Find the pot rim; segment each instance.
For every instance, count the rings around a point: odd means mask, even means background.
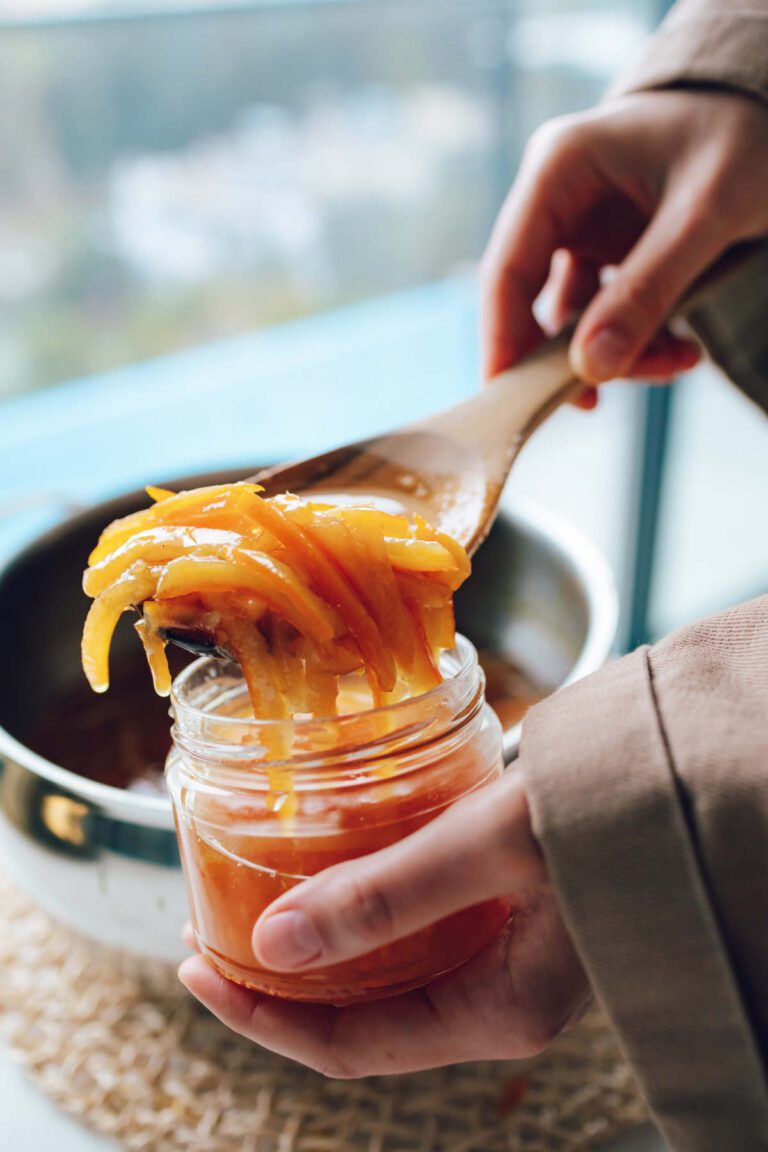
[[[554,691],[559,691],[587,675],[600,669],[610,656],[616,637],[619,618],[619,599],[613,573],[603,553],[589,538],[558,514],[532,500],[515,498],[510,506],[502,508],[500,514],[520,523],[545,546],[554,544],[565,566],[577,580],[586,600],[588,625],[586,637],[578,657],[568,675]],[[502,744],[505,762],[509,762],[519,750],[524,719],[503,732]]]
[[[588,625],[586,638],[575,664],[557,691],[601,667],[610,654],[618,623],[618,598],[614,578],[606,560],[597,546],[559,515],[533,501],[515,498],[514,502],[500,510],[500,515],[521,527],[541,545],[555,550],[564,566],[578,582],[586,601]],[[6,756],[79,798],[89,801],[124,822],[136,821],[147,826],[172,827],[171,803],[168,797],[143,795],[91,780],[56,764],[30,749],[0,725],[0,758]],[[129,498],[133,493],[123,493],[71,516],[35,538],[6,560],[0,568],[0,580],[9,567],[46,542],[56,540],[80,522],[92,516],[96,508],[108,508]],[[519,749],[522,721],[504,732],[502,744],[505,761],[510,760]]]

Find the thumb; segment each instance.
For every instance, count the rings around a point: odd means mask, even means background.
[[[258,920],[253,933],[253,948],[259,963],[276,970],[310,969],[344,961],[401,938],[465,908],[501,896],[543,875],[543,862],[530,828],[527,804],[519,774],[510,771],[499,780],[465,798],[406,839],[374,853],[325,870],[277,899]]]
[[[690,285],[724,251],[725,243],[716,217],[693,216],[689,207],[669,196],[661,205],[644,232],[620,267],[615,277],[603,286],[585,312],[577,327],[571,346],[571,362],[575,373],[588,383],[597,384],[628,373],[645,348],[673,311],[676,304]]]

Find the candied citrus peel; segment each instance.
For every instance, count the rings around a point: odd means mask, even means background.
[[[368,690],[368,703],[377,706],[426,691],[440,682],[439,653],[454,644],[453,594],[469,573],[469,556],[453,539],[429,527],[420,517],[407,518],[369,506],[328,504],[287,495],[264,499],[258,484],[236,483],[173,493],[165,489],[147,488],[154,505],[109,524],[91,554],[82,586],[94,600],[85,623],[82,645],[83,667],[93,690],[103,693],[109,686],[108,658],[113,632],[123,611],[137,609],[142,613],[137,625],[159,695],[169,694],[171,681],[165,649],[169,632],[190,627],[201,629],[217,648],[232,655],[243,670],[255,716],[276,720],[300,713],[326,718],[339,712],[341,679],[357,675]]]

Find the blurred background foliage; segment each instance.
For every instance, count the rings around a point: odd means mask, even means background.
[[[0,396],[43,386],[440,277],[478,259],[529,132],[549,115],[588,106],[655,20],[655,3],[520,2],[501,0],[267,0],[245,4],[112,4],[97,0],[0,0]]]

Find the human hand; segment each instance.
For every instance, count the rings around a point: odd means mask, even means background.
[[[519,174],[500,213],[481,266],[484,371],[489,378],[517,361],[544,337],[531,308],[542,289],[552,327],[559,327],[582,311],[571,345],[573,371],[593,385],[621,375],[666,380],[698,360],[696,344],[676,338],[662,326],[690,285],[732,245],[768,233],[768,107],[745,96],[712,90],[669,90],[617,98],[585,114],[550,121],[532,136]],[[601,270],[618,265],[615,276],[601,285]],[[585,406],[593,406],[595,393],[587,392]]]
[[[567,1024],[577,1018],[590,1000],[589,986],[558,909],[530,823],[520,773],[510,769],[502,778],[464,799],[407,839],[373,854],[326,870],[283,895],[259,918],[253,933],[254,951],[261,965],[280,971],[306,971],[359,956],[472,905],[504,896],[510,903],[511,915],[495,940],[467,964],[419,990],[381,1001],[340,1008],[284,1001],[244,989],[224,979],[199,956],[183,962],[179,975],[186,987],[231,1029],[263,1046],[337,1079],[412,1071],[468,1060],[527,1057],[541,1051]]]

